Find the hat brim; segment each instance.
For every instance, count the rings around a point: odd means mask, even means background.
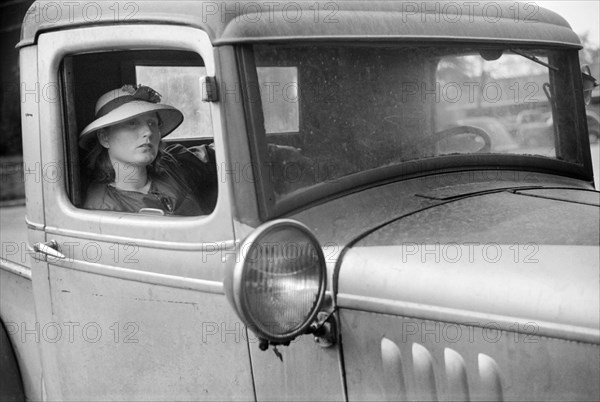
[[[84,128],[79,137],[79,146],[84,149],[89,150],[97,137],[96,132],[101,129],[109,127],[139,116],[150,113],[157,113],[162,121],[162,125],[160,130],[161,138],[169,134],[174,130],[182,123],[184,118],[182,113],[176,108],[169,105],[136,100],[126,103],[111,111],[105,115],[93,121]]]

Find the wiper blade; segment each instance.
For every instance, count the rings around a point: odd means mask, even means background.
[[[554,71],[559,71],[559,68],[544,62],[539,59],[535,56],[531,55],[518,51],[514,49],[508,49],[512,52],[526,58],[530,60],[546,67]]]

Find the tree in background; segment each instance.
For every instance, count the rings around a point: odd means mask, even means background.
[[[580,35],[580,39],[583,46],[583,48],[579,53],[580,65],[587,64],[591,67],[596,65],[596,71],[592,67],[592,72],[596,78],[599,78],[597,74],[599,73],[598,69],[600,65],[600,46],[595,44],[591,42],[590,37],[590,32],[585,33]]]

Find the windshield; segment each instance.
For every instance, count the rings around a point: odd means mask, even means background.
[[[325,46],[255,45],[254,52],[264,125],[255,135],[259,137],[257,154],[262,166],[268,166],[270,181],[266,191],[272,191],[276,202],[318,185],[337,184],[342,179],[368,173],[376,180],[378,171],[385,176],[388,168],[402,166],[414,161],[460,159],[470,164],[501,165],[503,159],[497,155],[510,155],[514,165],[515,156],[578,163],[577,114],[573,80],[577,69],[575,52],[515,47],[496,48],[469,46],[391,46],[369,44],[349,46]]]

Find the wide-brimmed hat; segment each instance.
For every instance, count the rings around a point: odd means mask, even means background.
[[[162,123],[160,130],[161,137],[166,136],[178,127],[183,121],[183,114],[176,108],[172,106],[159,103],[162,96],[150,87],[140,85],[136,86],[130,85],[125,85],[118,89],[112,90],[101,96],[96,103],[95,114],[95,120],[86,126],[81,133],[79,139],[79,146],[85,149],[90,149],[97,137],[96,132],[100,129],[108,127],[147,113],[157,113]]]

